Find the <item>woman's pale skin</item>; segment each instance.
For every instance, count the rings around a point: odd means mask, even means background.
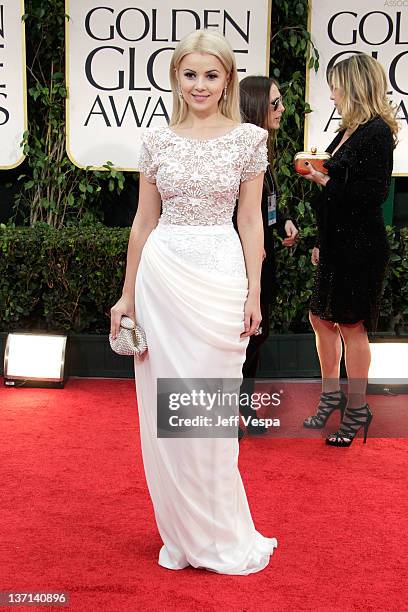
[[[182,123],[170,128],[177,134],[186,138],[201,139],[211,139],[224,135],[238,126],[219,111],[219,104],[229,77],[221,62],[215,56],[205,53],[190,53],[184,57],[176,71],[176,76],[184,101],[188,108],[186,119]],[[243,249],[248,280],[248,294],[244,310],[244,330],[240,337],[247,337],[254,334],[261,322],[260,299],[260,280],[263,246],[263,227],[261,211],[261,201],[264,173],[262,172],[252,180],[242,182],[240,188],[237,218],[238,230]],[[134,296],[136,275],[143,247],[148,237],[159,221],[161,206],[161,198],[155,184],[149,182],[141,172],[140,180],[138,209],[131,230],[128,247],[126,273],[122,296],[111,310],[111,334],[115,338],[119,331],[121,316],[125,314],[136,320]]]
[[[285,109],[279,90],[274,83],[271,86],[269,94],[269,108],[267,122],[265,129],[272,129],[277,130],[279,129],[282,115]],[[298,230],[291,220],[286,220],[284,227],[287,236],[282,242],[284,246],[289,247],[293,246],[298,241]],[[274,110],[273,103],[280,98],[280,102],[277,110]]]
[[[359,407],[365,404],[365,391],[371,357],[367,334],[362,321],[355,324],[340,324],[322,319],[310,312],[309,318],[316,335],[316,343],[322,372],[323,392],[336,391],[339,387],[340,362],[342,350],[341,338],[343,338],[345,349],[345,359],[349,385],[348,404],[349,408]],[[318,171],[310,163],[310,173],[304,177],[324,187],[331,178]],[[342,89],[332,87],[330,98],[341,116],[341,105],[343,93]],[[311,260],[314,266],[319,263],[319,249],[315,247],[312,252]],[[334,153],[343,145],[352,133],[346,130],[341,141],[333,152]]]

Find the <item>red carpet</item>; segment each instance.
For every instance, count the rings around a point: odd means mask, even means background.
[[[279,544],[266,571],[250,576],[223,576],[201,570],[187,569],[175,573],[156,565],[160,543],[143,475],[133,381],[73,380],[62,390],[0,388],[1,465],[1,508],[0,591],[66,591],[70,593],[70,610],[81,612],[107,611],[172,610],[205,612],[274,610],[283,611],[408,610],[407,599],[408,535],[407,439],[370,438],[364,447],[360,438],[350,449],[326,448],[318,433],[318,439],[245,438],[241,444],[240,465],[255,523],[262,534],[278,537]],[[301,388],[293,398],[293,410],[306,417],[318,396],[318,385]],[[386,398],[387,408],[401,411],[401,398]],[[369,400],[373,408],[386,400],[376,396]],[[5,610],[43,610],[37,606],[0,609]]]

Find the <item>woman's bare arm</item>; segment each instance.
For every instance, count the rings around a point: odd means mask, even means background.
[[[127,259],[125,279],[121,298],[118,301],[111,309],[111,334],[115,339],[119,331],[120,321],[122,315],[126,314],[135,320],[135,310],[134,297],[136,277],[142,251],[146,241],[151,232],[157,225],[160,215],[161,198],[156,185],[146,180],[143,174],[140,174],[139,193],[139,197],[138,208],[132,226],[129,239],[127,254]]]
[[[241,183],[237,215],[237,226],[243,248],[248,280],[248,296],[245,308],[244,332],[241,337],[252,335],[258,327],[261,320],[260,305],[260,281],[264,242],[263,223],[261,209],[261,203],[264,173],[262,172],[253,179]]]

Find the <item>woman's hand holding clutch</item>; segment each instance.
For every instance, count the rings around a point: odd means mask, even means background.
[[[111,326],[110,333],[113,339],[116,339],[119,332],[120,324],[121,319],[123,315],[127,315],[131,320],[136,321],[134,300],[130,297],[126,295],[122,295],[122,296],[117,302],[111,309]]]
[[[304,161],[304,165],[311,170],[307,175],[303,175],[306,179],[321,185],[325,186],[330,179],[328,175],[316,170],[311,162]]]

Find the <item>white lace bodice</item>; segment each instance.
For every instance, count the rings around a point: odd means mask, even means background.
[[[179,136],[169,127],[151,128],[144,133],[139,159],[139,169],[149,182],[156,183],[162,200],[162,210],[161,223],[184,225],[219,225],[231,223],[233,213],[241,182],[252,179],[267,168],[267,131],[252,124],[244,123],[237,126],[223,136],[204,140]]]

